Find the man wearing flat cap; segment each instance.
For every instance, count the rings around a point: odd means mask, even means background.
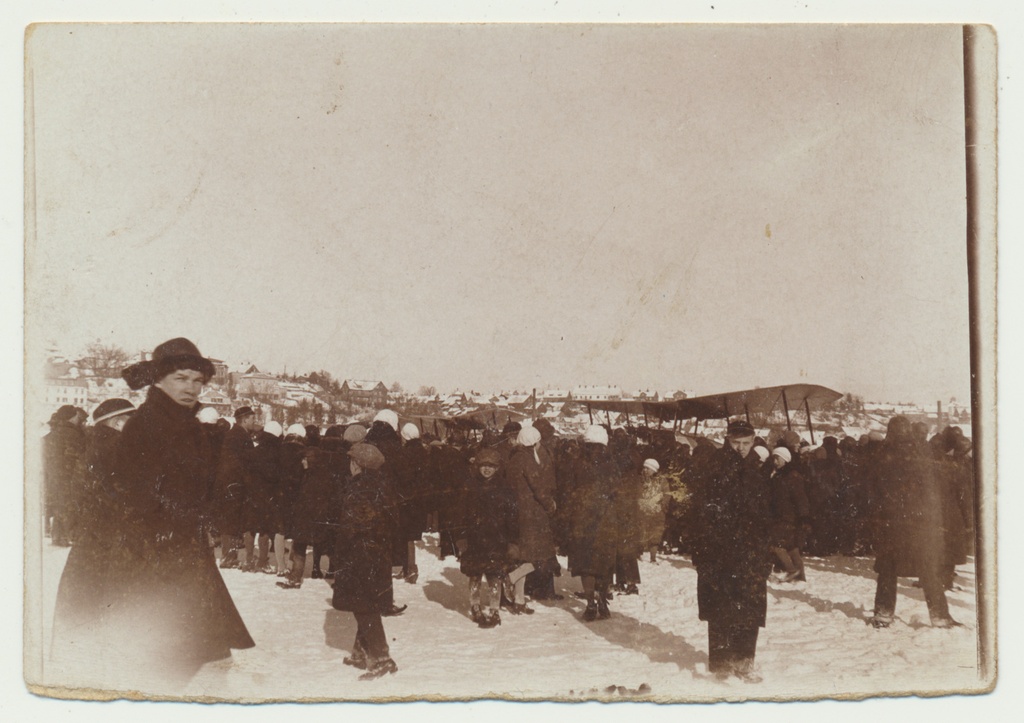
[[[708,623],[709,671],[722,680],[732,675],[751,683],[760,679],[754,669],[754,658],[759,628],[764,626],[767,602],[767,580],[772,567],[769,551],[770,500],[768,487],[757,455],[751,453],[756,433],[748,421],[738,420],[729,422],[725,444],[709,456],[699,471],[694,490],[694,500],[698,524],[693,559],[698,575],[698,606],[700,619]]]

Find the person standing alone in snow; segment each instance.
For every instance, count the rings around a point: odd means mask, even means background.
[[[694,490],[698,530],[692,559],[698,575],[697,589],[699,618],[708,623],[709,671],[722,679],[734,675],[751,683],[761,680],[753,668],[759,628],[765,625],[767,602],[767,579],[771,571],[769,524],[770,520],[769,491],[762,472],[760,458],[751,453],[755,440],[754,428],[747,422],[739,420],[728,423],[726,444],[700,462],[699,481]]]

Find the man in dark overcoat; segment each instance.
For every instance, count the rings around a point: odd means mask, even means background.
[[[183,684],[205,663],[230,657],[232,648],[249,648],[255,645],[222,579],[206,537],[210,511],[209,493],[213,470],[209,440],[195,414],[203,385],[213,376],[213,366],[188,339],[177,338],[156,347],[151,359],[129,367],[122,374],[133,389],[149,385],[147,399],[123,427],[114,470],[115,484],[126,493],[119,534],[126,542],[116,551],[124,557],[116,562],[125,573],[121,596],[112,603],[112,615],[119,616],[119,634],[108,641],[118,655],[126,677]]]
[[[332,604],[335,609],[354,613],[358,625],[351,655],[344,659],[344,663],[365,670],[360,679],[367,680],[396,672],[397,666],[392,659],[380,614],[389,599],[392,578],[390,573],[391,549],[390,537],[395,525],[395,502],[392,482],[388,478],[384,455],[373,445],[360,441],[348,451],[351,475],[342,493],[339,513],[337,550],[338,554]]]
[[[246,561],[242,569],[249,572],[261,572],[269,574],[274,571],[269,562],[269,548],[275,529],[276,507],[279,501],[281,484],[281,455],[283,430],[279,422],[271,421],[266,423],[255,439],[258,443],[252,454],[252,466],[243,512]]]
[[[219,455],[214,486],[215,525],[221,534],[221,568],[239,567],[237,550],[241,547],[243,530],[243,511],[246,492],[252,472],[254,444],[252,436],[258,426],[257,416],[250,406],[241,406],[235,412],[235,424],[224,435]]]
[[[709,654],[709,671],[722,678],[734,675],[751,682],[759,679],[753,668],[759,628],[765,625],[767,602],[767,582],[772,566],[769,549],[770,498],[758,455],[751,454],[755,436],[753,427],[744,420],[729,422],[725,445],[707,456],[698,472],[700,479],[694,490],[697,528],[692,559],[698,574],[698,598],[699,618],[708,622]]]
[[[959,625],[950,615],[941,573],[945,553],[943,489],[936,480],[931,452],[926,443],[920,443],[914,438],[910,421],[900,414],[890,419],[877,470],[876,489],[875,570],[878,574],[873,618],[867,621],[876,628],[888,628],[893,622],[897,596],[898,576],[919,576],[933,627],[947,628]]]
[[[74,494],[75,473],[85,445],[85,436],[82,426],[83,418],[78,408],[71,405],[64,405],[53,414],[50,421],[50,430],[44,439],[44,478],[46,523],[54,546],[69,546],[72,534],[69,518],[73,516],[70,501]]]

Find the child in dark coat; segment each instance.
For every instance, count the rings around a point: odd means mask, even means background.
[[[484,629],[500,625],[499,607],[502,579],[514,556],[510,549],[518,535],[518,516],[515,491],[509,486],[505,478],[501,455],[493,449],[485,449],[474,458],[472,480],[465,510],[465,538],[459,541],[461,571],[469,577],[471,619]],[[481,591],[485,577],[488,591],[487,611],[482,610]]]

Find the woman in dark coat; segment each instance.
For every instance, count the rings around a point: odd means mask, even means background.
[[[569,567],[574,576],[580,577],[587,603],[583,618],[587,622],[610,617],[607,601],[608,591],[615,568],[616,556],[620,536],[617,515],[617,493],[621,470],[608,451],[608,434],[600,425],[591,425],[583,437],[584,449],[576,472],[570,519],[572,542],[569,554]]]
[[[384,456],[375,446],[365,443],[356,443],[349,451],[351,475],[342,494],[339,513],[337,549],[338,553],[332,603],[335,609],[352,612],[357,620],[357,631],[351,656],[344,658],[345,663],[367,671],[359,679],[368,680],[396,672],[398,667],[391,658],[380,612],[386,605],[391,586],[390,535],[395,526],[392,484],[387,475]]]
[[[536,428],[529,426],[522,429],[517,438],[518,443],[507,466],[507,476],[509,484],[516,493],[518,514],[518,534],[517,543],[519,558],[523,565],[509,575],[514,587],[514,603],[508,607],[511,612],[531,614],[532,610],[525,603],[525,574],[546,565],[556,555],[555,538],[551,520],[557,509],[555,498],[557,491],[553,458],[541,443],[541,434]]]
[[[759,457],[751,452],[754,444],[754,429],[745,421],[729,422],[726,444],[700,461],[693,491],[697,529],[692,559],[698,574],[698,618],[708,622],[709,652],[709,671],[722,678],[733,674],[745,680],[755,681],[759,678],[753,670],[758,632],[765,624],[767,604],[767,582],[772,566],[769,550],[770,499],[768,487]]]
[[[147,399],[124,426],[114,469],[115,484],[127,494],[120,521],[121,557],[117,562],[123,581],[110,613],[118,619],[118,633],[107,641],[124,667],[125,677],[142,685],[155,680],[187,681],[204,663],[230,657],[232,648],[247,648],[255,646],[220,575],[206,536],[213,469],[208,439],[195,415],[198,396],[205,382],[214,374],[212,365],[188,339],[178,338],[157,346],[152,359],[127,368],[123,375],[133,389],[150,384]]]
[[[877,471],[876,499],[875,570],[878,574],[873,618],[868,621],[876,628],[888,628],[894,620],[898,576],[919,576],[932,623],[936,627],[951,627],[958,624],[950,616],[941,575],[942,562],[945,553],[943,487],[937,482],[930,449],[913,438],[909,420],[899,414],[890,420]]]
[[[62,669],[62,673],[77,679],[92,672],[97,666],[97,651],[104,650],[106,634],[117,628],[117,621],[109,618],[107,609],[116,598],[121,571],[112,564],[111,552],[124,542],[115,537],[119,531],[118,519],[124,504],[124,493],[117,488],[113,474],[121,430],[135,408],[128,400],[110,399],[100,404],[93,414],[95,424],[87,434],[85,452],[81,459],[73,488],[78,494],[68,502],[75,512],[76,537],[63,570],[57,592],[51,649],[51,662]]]
[[[616,516],[618,528],[618,540],[616,554],[614,588],[626,594],[638,594],[637,586],[641,581],[638,560],[642,550],[639,504],[644,482],[642,473],[643,457],[637,453],[634,438],[620,427],[612,432],[609,446],[619,470],[616,498]]]
[[[415,583],[419,577],[415,554],[416,550],[415,543],[420,540],[425,529],[427,511],[425,507],[429,454],[421,439],[418,427],[410,422],[402,427],[401,435],[404,445],[397,453],[393,463],[396,491],[399,503],[398,514],[398,529],[393,541],[393,565],[402,565],[401,577],[408,583]]]
[[[811,527],[809,502],[805,489],[805,480],[799,470],[790,465],[792,455],[786,447],[778,447],[772,452],[771,461],[773,468],[770,479],[772,520],[771,527],[771,542],[772,550],[785,572],[784,582],[805,581],[806,577],[801,552],[808,531]]]
[[[495,449],[485,449],[478,453],[473,462],[472,486],[468,490],[463,527],[466,537],[458,542],[461,551],[460,570],[469,577],[471,619],[481,627],[490,628],[500,624],[499,606],[501,595],[501,581],[506,571],[513,563],[514,544],[518,536],[518,516],[515,491],[509,486],[503,470],[502,455]],[[489,592],[487,613],[482,610],[480,590],[485,576]]]

